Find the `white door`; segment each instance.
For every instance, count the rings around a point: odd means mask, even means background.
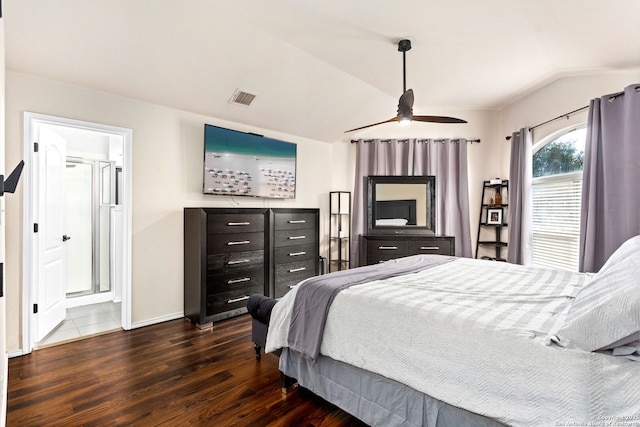
[[[38,155],[38,171],[39,193],[36,222],[38,226],[38,231],[35,235],[37,250],[37,289],[36,293],[38,310],[35,316],[35,342],[40,341],[66,317],[66,273],[64,243],[64,177],[66,161],[66,140],[45,126],[37,126],[35,133],[39,146]]]

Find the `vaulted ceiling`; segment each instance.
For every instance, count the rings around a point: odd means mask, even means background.
[[[499,109],[538,88],[564,76],[640,68],[640,0],[440,0],[406,0],[397,2],[377,0],[330,0],[316,1],[280,0],[4,0],[6,69],[66,82],[213,117],[328,142],[342,139],[345,130],[394,117],[402,87],[402,54],[396,49],[399,39],[410,38],[414,47],[407,53],[407,86],[415,91],[414,114],[447,114],[468,110]],[[237,88],[257,96],[249,107],[228,103]]]

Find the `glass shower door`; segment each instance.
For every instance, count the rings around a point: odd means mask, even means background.
[[[69,240],[65,243],[67,274],[67,296],[74,296],[92,293],[94,288],[93,270],[93,162],[72,161],[68,160],[66,165],[65,180],[65,230]]]

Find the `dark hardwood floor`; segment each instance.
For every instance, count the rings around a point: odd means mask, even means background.
[[[9,359],[7,426],[176,426],[191,425],[214,426],[365,426],[360,421],[304,389],[298,389],[286,395],[281,394],[277,356],[266,354],[257,363],[250,337],[250,316],[245,315],[220,322],[210,329],[200,330],[182,319],[128,331],[121,331],[35,351],[31,354]]]

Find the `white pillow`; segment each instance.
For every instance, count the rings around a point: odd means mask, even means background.
[[[401,218],[394,218],[390,219],[377,219],[376,221],[376,225],[388,225],[399,226],[406,225],[408,221],[407,219]]]
[[[610,268],[611,265],[621,261],[626,257],[636,254],[640,251],[640,235],[638,235],[630,238],[626,241],[610,256],[602,267],[601,266],[600,272]]]
[[[640,332],[640,235],[628,240],[615,252],[610,257],[591,282],[579,291],[572,305],[564,324],[557,334],[562,345],[570,344],[589,351],[593,351],[607,347],[618,341],[634,336]]]

